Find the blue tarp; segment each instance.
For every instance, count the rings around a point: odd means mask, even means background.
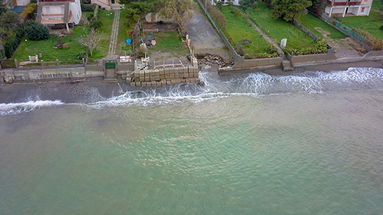
[[[21,13],[25,10],[26,6],[16,6],[11,10],[16,13]]]

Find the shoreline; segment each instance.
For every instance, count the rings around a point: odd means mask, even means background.
[[[263,73],[280,76],[288,75],[301,74],[306,72],[319,71],[325,72],[346,70],[350,68],[356,67],[367,68],[365,67],[376,68],[383,68],[383,57],[379,57],[363,59],[353,59],[341,61],[343,59],[339,59],[328,62],[324,62],[308,63],[295,66],[293,71],[284,71],[280,66],[272,66],[260,68],[231,70],[229,71],[218,71],[217,66],[211,66],[207,69],[200,69],[200,72],[208,72],[217,73],[221,76],[229,76],[237,74],[250,73]],[[10,85],[23,85],[46,84],[73,84],[87,82],[93,82],[129,84],[126,80],[120,78],[110,79],[105,79],[101,76],[105,73],[101,72],[88,71],[83,73],[87,76],[77,78],[73,77],[60,77],[43,80],[35,80],[17,81],[11,84],[7,84],[2,80],[0,80],[0,89]],[[6,70],[0,70],[0,79],[6,76],[7,73],[15,73],[14,71]],[[45,69],[31,69],[31,71],[38,71],[43,73],[51,69],[43,70]],[[65,68],[68,70],[76,70],[82,67],[75,67],[73,68]],[[142,89],[139,87],[133,87],[133,89]],[[58,68],[54,70],[59,74]],[[119,75],[125,72],[117,72]]]

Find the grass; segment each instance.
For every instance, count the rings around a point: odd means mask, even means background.
[[[130,54],[132,54],[132,49],[131,45],[127,45],[125,41],[129,38],[131,38],[131,33],[134,29],[134,24],[130,23],[129,21],[130,21],[125,10],[121,10],[119,28],[118,41],[118,45],[117,49],[120,53],[125,55],[125,53],[129,55]]]
[[[272,47],[260,34],[255,28],[248,23],[244,17],[236,15],[232,11],[232,6],[225,6],[221,8],[221,11],[224,15],[226,19],[226,28],[225,28],[227,36],[232,39],[235,44],[231,44],[235,47],[241,46],[244,52],[245,58],[267,57],[268,53],[270,53],[270,47]],[[242,42],[246,40],[253,42],[247,45]],[[273,54],[276,55],[276,53]]]
[[[156,41],[156,45],[152,48],[150,48],[150,52],[152,53],[156,52],[163,53],[170,53],[172,56],[177,57],[185,56],[189,53],[188,49],[182,42],[177,32],[173,31],[170,31],[166,32],[154,33],[154,36]]]
[[[68,35],[64,37],[64,42],[69,44],[69,48],[65,49],[58,49],[54,47],[57,43],[57,37],[54,35],[50,35],[48,40],[38,41],[22,41],[20,45],[14,54],[14,58],[20,61],[27,61],[29,56],[42,54],[42,56],[40,59],[46,62],[56,61],[57,58],[61,63],[67,64],[74,63],[80,63],[81,61],[78,56],[81,53],[85,52],[85,48],[77,41],[85,34],[89,28],[87,27],[76,26],[73,30],[72,34]],[[100,59],[106,56],[108,51],[111,30],[114,16],[113,17],[113,12],[101,10],[99,11],[100,15],[100,19],[104,25],[98,30],[101,39],[100,43],[98,47],[94,52],[92,57],[90,57],[91,62],[93,60]]]
[[[259,3],[257,8],[248,10],[247,13],[265,32],[267,34],[272,38],[279,44],[282,38],[287,38],[287,48],[297,49],[308,48],[312,48],[315,42],[314,39],[292,24],[281,19],[277,19],[273,18],[271,9],[267,8],[264,4]]]
[[[372,7],[372,9],[374,9],[382,11],[383,9],[383,0],[373,0]]]
[[[298,20],[301,24],[307,28],[312,32],[317,35],[317,36],[322,37],[322,34],[315,28],[320,28],[323,30],[328,32],[329,33],[329,37],[333,39],[339,39],[346,38],[347,36],[330,25],[318,18],[311,14],[306,14],[301,16],[300,16]]]
[[[352,28],[361,30],[367,32],[372,35],[378,39],[383,40],[383,30],[379,29],[383,24],[383,14],[375,11],[371,10],[369,16],[359,16],[345,17],[341,19],[342,23]]]

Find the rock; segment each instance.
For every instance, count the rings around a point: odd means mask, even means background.
[[[209,65],[207,66],[218,65],[219,67],[223,67],[227,65],[227,64],[222,57],[215,55],[207,55],[198,61],[200,68],[203,65]]]
[[[12,84],[14,81],[14,77],[10,76],[5,76],[4,75],[3,80],[6,84]]]

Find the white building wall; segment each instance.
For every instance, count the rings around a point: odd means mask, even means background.
[[[25,6],[30,3],[30,0],[16,0],[16,6]]]
[[[75,0],[75,2],[69,4],[69,9],[72,13],[72,17],[71,20],[69,20],[70,23],[79,24],[82,15],[81,6],[80,0]]]

